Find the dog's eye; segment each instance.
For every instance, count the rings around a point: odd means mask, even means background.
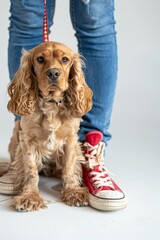
[[[62,59],[62,63],[65,64],[70,60],[66,57],[63,57]]]
[[[43,63],[44,61],[44,57],[41,56],[37,58],[37,60],[39,63]]]

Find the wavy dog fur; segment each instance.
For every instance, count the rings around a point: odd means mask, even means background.
[[[62,194],[62,198],[65,203],[69,205],[85,205],[88,201],[88,192],[86,188],[81,187],[82,179],[82,171],[80,163],[78,161],[82,155],[78,140],[77,134],[80,123],[80,118],[91,109],[92,103],[92,93],[90,89],[86,84],[82,70],[82,62],[78,55],[69,48],[63,44],[55,42],[49,42],[41,44],[33,49],[23,52],[20,66],[8,88],[8,92],[11,99],[8,104],[8,110],[17,115],[21,116],[20,123],[17,123],[12,136],[10,146],[9,146],[11,157],[17,171],[18,181],[22,181],[22,191],[19,195],[14,197],[13,202],[13,208],[19,211],[23,210],[28,211],[38,210],[40,208],[44,208],[45,204],[39,193],[38,186],[39,177],[38,173],[41,171],[46,175],[53,175],[61,177],[63,187]],[[55,68],[57,75],[53,79],[52,72]],[[13,150],[16,146],[16,151]]]

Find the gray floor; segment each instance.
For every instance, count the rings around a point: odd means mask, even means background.
[[[88,207],[79,208],[69,207],[59,201],[59,192],[51,187],[60,183],[55,179],[40,178],[40,189],[44,198],[52,200],[47,209],[32,213],[21,213],[13,212],[10,208],[10,197],[0,194],[0,239],[5,240],[15,239],[20,240],[36,239],[34,240],[65,239],[100,239],[147,240],[160,239],[160,147],[160,86],[159,82],[160,76],[160,67],[159,63],[160,49],[160,35],[157,29],[160,29],[159,1],[149,1],[139,0],[131,1],[125,0],[116,2],[117,35],[119,50],[119,74],[115,102],[111,122],[110,132],[112,133],[113,137],[107,148],[106,167],[117,175],[114,179],[124,191],[128,199],[128,207],[124,210],[113,212],[101,212]],[[3,32],[0,39],[2,48],[0,60],[1,81],[0,96],[0,132],[1,136],[0,141],[0,161],[9,160],[7,149],[13,126],[13,118],[11,114],[7,112],[6,106],[8,99],[6,91],[9,80],[7,66],[8,16],[9,0],[2,1],[0,12],[0,27]],[[66,0],[63,6],[66,11],[61,11],[61,1],[57,1],[57,6],[55,20],[55,27],[51,39],[64,42],[76,50],[76,43],[70,23],[68,11],[68,1]],[[60,21],[65,17],[66,21]]]
[[[0,211],[1,215],[0,222],[1,235],[3,240],[8,240],[15,235],[17,240],[24,239],[33,239],[45,240],[57,238],[60,239],[99,239],[104,237],[114,239],[142,239],[144,240],[159,239],[160,235],[160,205],[159,201],[160,197],[159,181],[160,183],[159,168],[155,165],[153,165],[153,156],[146,148],[146,152],[144,154],[144,149],[138,151],[127,143],[127,150],[124,146],[124,143],[118,147],[114,141],[112,141],[112,146],[110,149],[109,154],[113,158],[108,160],[108,168],[113,171],[118,175],[115,179],[126,193],[128,200],[128,207],[124,210],[113,212],[103,212],[95,210],[90,207],[69,207],[59,201],[59,191],[57,191],[56,186],[60,183],[58,180],[41,177],[39,186],[43,197],[51,201],[47,209],[31,213],[21,213],[12,211],[10,207],[10,197],[8,196],[0,195]],[[158,152],[154,154],[154,163],[158,162]]]

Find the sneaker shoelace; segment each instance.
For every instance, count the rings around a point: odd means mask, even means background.
[[[103,156],[105,145],[102,141],[98,144],[94,146],[91,145],[87,142],[86,141],[83,145],[84,148],[87,148],[87,153],[84,152],[85,158],[88,160],[84,162],[83,163],[87,169],[91,168],[92,169],[96,166],[98,166],[99,173],[98,171],[93,171],[88,174],[89,178],[90,176],[90,181],[93,182],[93,186],[97,189],[101,189],[105,186],[111,188],[113,191],[115,188],[109,175],[114,175],[105,168],[103,161]]]

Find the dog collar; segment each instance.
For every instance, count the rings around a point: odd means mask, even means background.
[[[57,101],[55,100],[51,101],[53,100],[49,101],[52,102],[56,103],[57,106],[59,106],[63,103],[62,99],[61,99]]]
[[[63,101],[62,99],[56,100],[52,99],[48,100],[47,99],[43,99],[44,102],[49,103],[54,103],[58,106],[62,105]]]

